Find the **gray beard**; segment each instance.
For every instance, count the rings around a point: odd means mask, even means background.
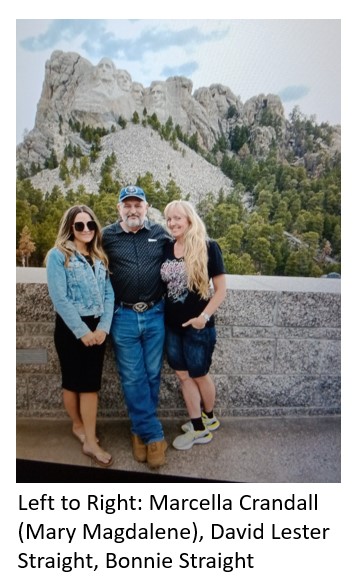
[[[140,220],[139,218],[127,218],[125,221],[125,223],[128,227],[133,228],[138,227],[143,225],[144,221],[144,219]]]

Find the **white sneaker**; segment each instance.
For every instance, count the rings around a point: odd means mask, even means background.
[[[211,432],[206,428],[203,430],[195,431],[194,429],[186,431],[183,435],[178,435],[172,443],[175,449],[182,450],[187,450],[191,448],[195,444],[204,444],[208,443],[212,440],[213,436]]]
[[[206,414],[202,411],[202,420],[206,428],[207,428],[211,431],[214,431],[218,429],[220,425],[220,422],[216,416],[212,418],[208,418]],[[184,432],[191,431],[193,430],[193,426],[191,421],[189,421],[182,425],[181,428]]]

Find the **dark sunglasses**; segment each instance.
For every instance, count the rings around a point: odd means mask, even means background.
[[[93,231],[97,229],[97,225],[95,221],[91,220],[86,223],[80,221],[76,222],[74,222],[74,225],[73,225],[76,231],[80,232],[84,231],[85,227],[86,226],[89,231]]]

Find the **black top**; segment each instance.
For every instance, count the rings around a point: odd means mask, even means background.
[[[90,266],[94,269],[94,263],[92,257],[88,254],[89,255],[85,255],[87,254],[83,255]]]
[[[115,302],[135,303],[139,301],[157,301],[164,295],[165,288],[160,276],[160,268],[163,260],[165,242],[171,239],[161,224],[152,224],[146,220],[144,226],[136,232],[127,232],[122,229],[121,225],[117,222],[104,228],[102,236],[104,249],[108,257],[111,282],[115,293]]]
[[[167,285],[166,303],[165,308],[166,324],[175,330],[182,330],[181,325],[190,319],[199,316],[204,310],[208,303],[208,300],[201,299],[200,295],[196,292],[187,289],[187,278],[184,259],[175,257],[174,252],[174,242],[168,242],[165,248],[165,259],[162,265],[161,270],[162,279]],[[220,247],[217,242],[211,240],[207,240],[208,260],[208,275],[210,279],[226,272]],[[205,326],[210,327],[214,325],[214,317],[212,316]]]

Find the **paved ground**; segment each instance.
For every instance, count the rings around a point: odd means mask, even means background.
[[[167,464],[158,471],[164,482],[164,475],[171,475],[202,479],[206,481],[216,480],[234,482],[269,483],[341,483],[341,462],[340,449],[341,437],[339,416],[317,417],[239,418],[223,418],[221,427],[214,434],[213,441],[207,445],[197,445],[187,451],[176,451],[170,443],[180,431],[179,427],[183,422],[179,420],[162,419],[169,447],[167,453]],[[69,420],[27,419],[17,420],[17,458],[43,462],[96,467],[89,457],[82,454],[79,442],[72,436]],[[148,473],[147,465],[134,462],[131,452],[129,425],[127,420],[108,419],[98,421],[98,434],[101,445],[114,456],[113,470]]]

